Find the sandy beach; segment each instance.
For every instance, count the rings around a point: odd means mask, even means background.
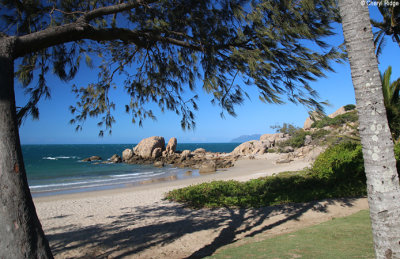
[[[235,242],[242,243],[248,241],[248,236],[261,240],[276,235],[289,232],[338,217],[346,216],[369,207],[366,198],[329,200],[311,203],[269,207],[257,209],[207,209],[195,210],[186,208],[180,204],[163,200],[164,194],[170,190],[202,182],[233,179],[243,181],[285,171],[299,170],[310,165],[310,158],[298,159],[288,163],[276,164],[278,154],[266,154],[253,159],[241,159],[236,162],[234,167],[212,174],[199,177],[173,181],[160,181],[138,186],[130,186],[118,189],[34,198],[34,202],[46,235],[56,258],[201,258],[212,254],[225,245]]]

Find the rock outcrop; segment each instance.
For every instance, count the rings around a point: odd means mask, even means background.
[[[121,157],[119,155],[115,154],[110,158],[108,160],[109,162],[114,163],[121,163],[122,161]]]
[[[232,152],[233,155],[259,155],[263,154],[267,152],[269,148],[273,148],[274,147],[280,143],[286,141],[290,139],[290,137],[288,134],[280,133],[275,133],[273,134],[265,134],[260,137],[260,140],[257,140],[245,142],[236,147]]]
[[[264,142],[267,141],[269,142],[269,147],[274,147],[281,142],[287,141],[290,137],[288,134],[280,133],[276,133],[272,134],[264,134],[260,137],[260,141]]]
[[[162,152],[162,148],[160,147],[158,147],[154,149],[151,156],[153,158],[157,158],[161,156],[163,151]]]
[[[220,168],[228,168],[233,166],[238,157],[231,154],[207,152],[204,148],[199,148],[192,152],[190,150],[176,151],[176,140],[170,140],[168,145],[167,145],[169,153],[164,147],[164,139],[161,137],[151,137],[142,140],[133,150],[128,149],[123,151],[123,161],[129,164],[151,164],[157,167],[161,167],[165,165],[170,165],[181,168],[187,168],[200,169],[204,164],[203,172],[210,172]],[[208,169],[206,169],[206,165],[208,165]]]
[[[346,113],[349,112],[345,110],[344,106],[341,107],[333,113],[329,115],[328,116],[328,117],[333,118],[339,115],[341,115]]]
[[[303,128],[304,130],[308,130],[311,129],[312,124],[317,121],[322,119],[324,116],[320,114],[315,111],[314,112],[313,111],[309,117],[308,117],[304,123]]]
[[[172,137],[168,142],[167,147],[166,145],[166,150],[167,154],[172,154],[176,152],[177,144],[177,139],[174,137]]]
[[[95,161],[99,161],[103,159],[99,156],[93,156],[86,158],[80,161],[86,162]]]
[[[190,158],[191,152],[190,150],[185,150],[183,151],[182,151],[180,155],[181,161],[182,161],[188,158],[189,156]]]
[[[132,149],[125,149],[122,153],[122,159],[123,161],[127,161],[132,158],[134,154]]]
[[[216,165],[215,161],[211,160],[209,160],[204,162],[203,162],[200,167],[199,169],[199,173],[201,174],[212,173],[216,171]]]
[[[232,152],[233,155],[249,155],[262,154],[266,153],[268,149],[270,146],[270,142],[268,141],[260,141],[257,140],[253,141],[245,142],[236,147]]]
[[[320,120],[325,117],[323,115],[319,114],[315,111],[305,120],[303,128],[305,130],[310,130],[312,126],[313,123]],[[341,107],[333,113],[327,116],[330,118],[335,118],[335,117],[349,112],[354,110],[350,110],[346,111],[345,107],[343,106]]]
[[[139,156],[143,158],[151,158],[153,155],[153,151],[157,148],[161,148],[161,153],[165,148],[165,141],[163,137],[155,136],[147,138],[146,138],[140,141],[138,145],[133,149],[135,155]]]
[[[206,150],[203,148],[198,148],[194,150],[193,153],[194,154],[198,155],[202,155],[206,154]]]
[[[311,144],[312,142],[312,136],[310,135],[306,135],[305,138],[304,142],[304,146],[307,146]]]

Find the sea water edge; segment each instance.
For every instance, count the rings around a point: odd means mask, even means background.
[[[28,181],[31,191],[33,197],[37,197],[76,193],[113,189],[148,184],[165,181],[169,181],[200,176],[198,170],[194,170],[189,168],[177,168],[172,166],[168,166],[161,168],[157,168],[151,165],[132,165],[123,163],[115,164],[104,164],[99,161],[89,162],[81,162],[82,159],[95,155],[99,155],[105,161],[114,154],[121,154],[124,149],[133,147],[137,144],[48,144],[44,145],[22,145],[24,159]],[[211,152],[230,153],[239,143],[182,143],[177,145],[177,150],[183,150],[187,149],[192,151],[198,148],[203,148]]]

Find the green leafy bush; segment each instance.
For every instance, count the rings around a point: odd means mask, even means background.
[[[230,181],[216,181],[196,185],[174,190],[166,194],[166,199],[184,203],[189,206],[198,208],[203,207],[258,207],[297,202],[305,202],[327,198],[353,197],[357,197],[366,195],[366,179],[364,170],[361,145],[356,142],[343,142],[329,148],[318,156],[312,168],[298,172],[285,172],[275,176],[265,177],[252,180],[246,182]],[[398,162],[400,159],[400,144],[395,145],[395,154]]]
[[[362,148],[361,144],[354,142],[344,142],[337,145],[330,147],[326,151],[319,155],[313,165],[311,170],[313,174],[319,178],[323,179],[337,179],[338,181],[347,180],[355,180],[365,182],[364,164],[362,152]]]
[[[282,126],[278,125],[271,126],[271,128],[275,130],[278,133],[282,133],[286,134],[293,135],[299,130],[302,129],[292,124],[288,123],[283,123]]]
[[[353,104],[349,104],[344,106],[344,110],[347,111],[353,110],[357,107]]]
[[[290,146],[296,148],[302,147],[304,144],[304,140],[305,142],[306,135],[310,135],[310,133],[303,130],[304,129],[298,128],[291,136],[291,138],[286,141],[281,142],[277,145],[280,147]]]
[[[330,134],[330,131],[324,129],[320,129],[316,131],[312,133],[311,132],[312,139],[321,139],[325,137]]]
[[[277,175],[278,176],[265,177],[244,182],[232,181],[214,181],[209,183],[205,183],[171,191],[166,195],[166,199],[185,203],[192,207],[257,207],[296,202],[304,202],[327,198],[350,197],[366,195],[366,182],[363,167],[361,148],[359,144],[347,142],[338,145],[328,149],[319,156],[312,169],[296,172],[288,172]]]
[[[322,128],[326,126],[339,126],[344,124],[348,122],[354,122],[358,121],[358,116],[356,111],[352,111],[347,113],[339,115],[333,118],[327,117],[325,117],[320,120],[313,123],[311,127],[314,128]]]

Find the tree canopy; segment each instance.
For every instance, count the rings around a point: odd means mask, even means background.
[[[23,107],[17,108],[19,124],[29,114],[36,118],[40,115],[36,104],[43,97],[50,97],[50,87],[45,79],[48,74],[53,73],[66,83],[74,78],[82,62],[98,70],[98,79],[87,86],[73,85],[72,89],[79,101],[70,108],[75,117],[70,121],[77,124],[77,129],[81,129],[81,122],[88,117],[101,117],[100,125],[111,131],[114,120],[112,113],[115,106],[108,94],[111,87],[123,87],[132,100],[126,106],[126,111],[132,113],[132,121],[141,124],[146,117],[154,118],[153,112],[145,107],[148,102],[156,102],[162,111],[171,110],[180,115],[182,128],[191,128],[195,126],[194,112],[197,108],[195,92],[188,101],[181,96],[183,92],[193,90],[199,85],[214,97],[212,101],[229,114],[235,115],[234,106],[243,102],[247,92],[237,81],[243,81],[247,85],[257,85],[262,102],[282,103],[286,97],[292,102],[304,104],[309,107],[321,109],[316,93],[308,83],[332,70],[331,61],[339,61],[344,57],[339,50],[328,46],[325,39],[333,34],[332,23],[339,20],[333,1],[319,0],[254,1],[238,0],[222,0],[218,1],[204,0],[156,0],[117,1],[113,0],[79,1],[1,0],[1,37],[13,37],[16,41],[13,57],[19,59],[15,75],[30,96],[29,102]],[[116,86],[112,79],[118,73],[125,77],[123,86]],[[98,64],[91,60],[96,55],[102,61]]]

